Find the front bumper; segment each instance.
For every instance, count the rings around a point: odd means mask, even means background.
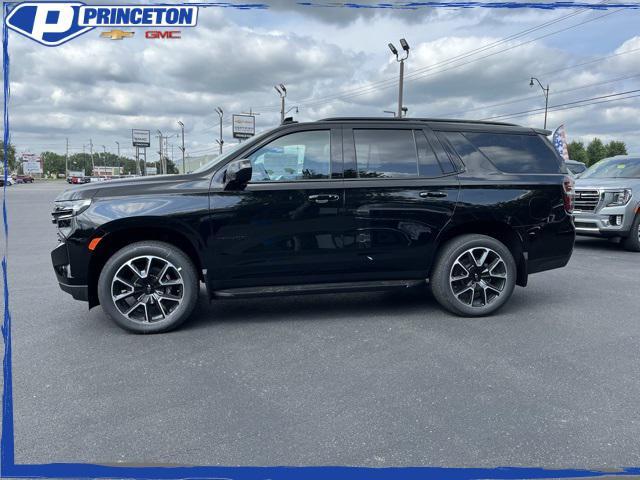
[[[74,299],[82,301],[88,301],[88,285],[77,282],[72,273],[68,250],[66,243],[62,242],[51,252],[52,263],[60,288],[71,295]]]
[[[634,218],[633,209],[630,209],[626,206],[605,207],[593,212],[574,211],[574,219],[576,235],[602,237],[625,237],[629,235]]]

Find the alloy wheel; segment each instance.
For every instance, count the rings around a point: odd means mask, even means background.
[[[143,323],[148,323],[160,321],[166,318],[179,307],[182,302],[184,294],[184,283],[180,270],[167,260],[158,256],[147,255],[136,257],[124,263],[117,271],[113,278],[111,285],[111,294],[113,302],[120,313],[132,321]]]
[[[450,271],[449,281],[451,289],[456,299],[467,306],[476,307],[485,307],[493,303],[500,297],[506,286],[508,273],[506,263],[495,250],[485,247],[474,247],[465,251],[457,257]]]

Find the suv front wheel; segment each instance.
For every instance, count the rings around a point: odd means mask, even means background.
[[[103,267],[98,282],[98,297],[105,312],[121,327],[136,333],[158,333],[168,331],[177,327],[189,317],[197,303],[199,283],[195,267],[187,255],[172,245],[155,241],[133,243],[121,249],[112,255]]]
[[[477,234],[465,234],[450,240],[442,246],[438,254],[430,279],[431,290],[437,301],[446,309],[456,314],[469,317],[489,315],[504,305],[510,297],[514,289],[516,280],[516,264],[510,250],[501,242],[491,237]]]

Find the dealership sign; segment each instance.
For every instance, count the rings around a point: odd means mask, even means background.
[[[132,142],[133,146],[142,147],[150,147],[150,130],[132,129]]]
[[[159,27],[172,28],[197,26],[198,6],[179,5],[89,5],[79,2],[24,2],[16,5],[6,17],[6,25],[11,29],[47,46],[58,46],[97,27],[145,27],[152,28]]]
[[[20,156],[23,174],[43,174],[42,162],[41,157],[38,155],[30,153],[22,153]]]
[[[255,134],[255,116],[249,115],[238,115],[234,114],[232,117],[232,127],[233,137],[241,139],[249,138]]]

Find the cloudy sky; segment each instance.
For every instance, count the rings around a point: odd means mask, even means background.
[[[215,152],[218,127],[217,105],[225,111],[225,141],[231,145],[230,114],[255,110],[258,131],[274,127],[279,121],[279,97],[272,86],[283,82],[288,89],[287,108],[298,106],[290,114],[303,121],[341,115],[384,115],[383,110],[396,110],[398,65],[386,45],[405,37],[412,48],[406,65],[405,102],[410,116],[496,119],[542,128],[544,100],[541,88],[528,86],[531,75],[550,85],[549,128],[564,123],[570,139],[589,140],[595,136],[626,141],[630,150],[640,154],[640,9],[558,9],[424,8],[402,9],[341,7],[331,2],[312,7],[285,0],[268,2],[266,8],[250,11],[234,8],[201,8],[198,27],[183,29],[181,40],[149,40],[139,28],[133,38],[117,41],[101,38],[99,28],[56,48],[47,48],[10,31],[9,42],[11,91],[10,112],[12,141],[19,151],[40,152],[46,150],[63,152],[68,137],[72,153],[80,152],[92,140],[95,151],[116,151],[116,141],[120,141],[122,155],[132,155],[130,128],[142,128],[170,135],[178,158],[177,120],[184,121],[187,153],[195,156]],[[155,159],[156,139],[148,159]]]

